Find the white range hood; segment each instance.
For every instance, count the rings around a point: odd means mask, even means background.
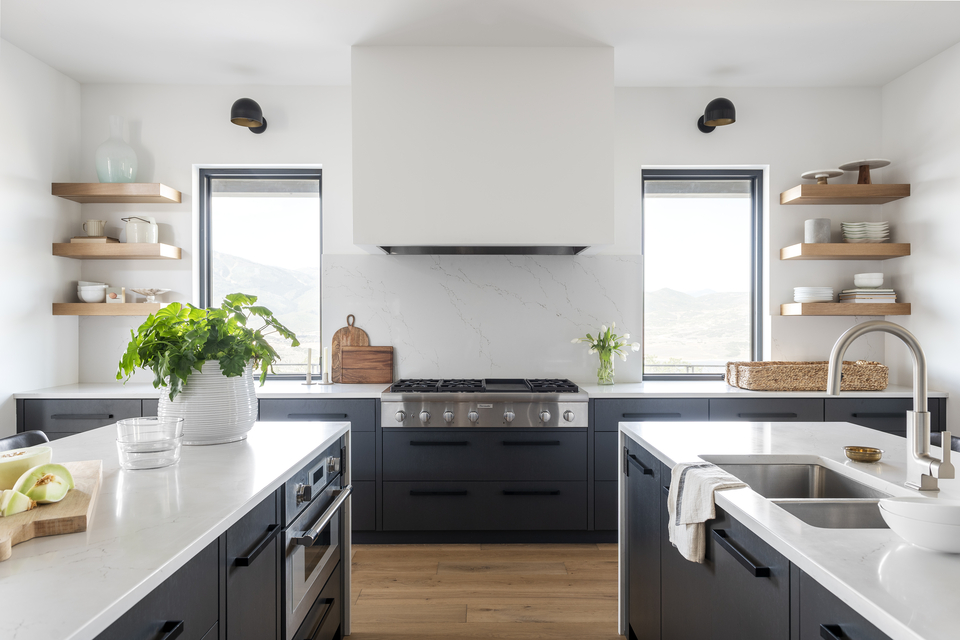
[[[613,242],[614,104],[612,47],[431,47],[357,46],[352,49],[352,87],[354,243],[371,251],[397,253],[576,253]]]

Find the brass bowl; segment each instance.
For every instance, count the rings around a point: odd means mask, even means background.
[[[860,446],[846,446],[844,450],[846,457],[857,462],[877,462],[882,458],[883,450],[877,448]]]

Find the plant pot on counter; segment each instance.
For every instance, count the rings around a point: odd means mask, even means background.
[[[202,445],[221,444],[245,439],[256,421],[258,408],[252,364],[248,364],[241,376],[227,377],[221,372],[219,360],[208,360],[203,364],[200,372],[194,371],[183,385],[181,392],[172,402],[166,392],[161,394],[158,412],[159,417],[179,417],[184,419],[183,432],[185,445]]]

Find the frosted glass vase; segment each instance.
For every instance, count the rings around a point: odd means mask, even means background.
[[[135,151],[123,139],[123,118],[119,116],[109,116],[110,137],[96,149],[96,166],[99,182],[104,183],[131,183],[136,181],[138,161]]]

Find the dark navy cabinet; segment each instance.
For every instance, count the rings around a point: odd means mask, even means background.
[[[714,421],[790,422],[822,422],[824,418],[824,400],[817,398],[791,398],[710,398],[709,403],[709,420]]]
[[[18,401],[18,432],[36,430],[44,431],[50,439],[54,440],[115,423],[121,419],[141,416],[141,401],[137,399],[28,399]]]
[[[226,563],[226,594],[227,606],[225,628],[227,638],[256,638],[260,640],[277,640],[281,638],[280,599],[280,522],[279,505],[276,492],[269,495],[228,530],[225,535]]]
[[[799,594],[797,598],[799,606],[798,640],[890,640],[889,636],[882,632],[807,574],[794,568],[795,573],[799,573]]]
[[[660,585],[661,581],[661,552],[660,541],[661,519],[660,504],[661,466],[656,458],[636,444],[630,444],[623,450],[626,493],[625,517],[628,524],[625,533],[625,542],[627,546],[628,603],[631,637],[640,640],[656,640],[660,639],[661,617]]]
[[[906,412],[913,409],[913,398],[826,398],[824,420],[828,422],[847,422],[906,437]],[[945,429],[945,398],[929,398],[928,403],[928,410],[931,414],[931,431],[941,431]]]

